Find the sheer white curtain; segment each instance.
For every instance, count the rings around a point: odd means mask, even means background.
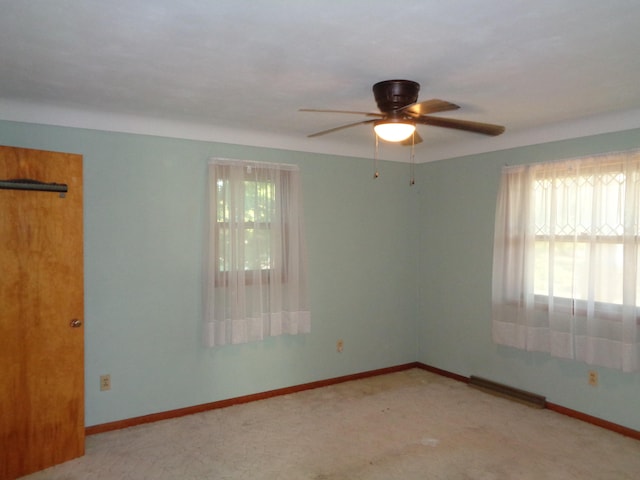
[[[496,343],[528,350],[548,352],[553,355],[626,371],[640,371],[640,338],[639,317],[640,291],[638,250],[640,229],[640,151],[636,150],[558,162],[509,167],[503,169],[496,211],[494,247],[492,298],[492,333]]]
[[[299,169],[294,165],[275,164],[216,159],[209,163],[209,200],[208,257],[205,302],[204,342],[209,346],[250,342],[277,335],[306,333],[310,331],[310,316],[307,286],[307,256],[304,232],[302,197]]]

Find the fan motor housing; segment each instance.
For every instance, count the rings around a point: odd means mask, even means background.
[[[400,109],[406,106],[417,102],[420,86],[417,82],[406,80],[389,80],[379,82],[373,85],[373,92],[377,105],[381,112],[392,112]]]

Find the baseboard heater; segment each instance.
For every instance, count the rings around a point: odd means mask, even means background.
[[[489,380],[474,376],[470,376],[468,384],[473,387],[496,395],[514,400],[536,408],[546,408],[546,398],[543,396],[498,383]]]

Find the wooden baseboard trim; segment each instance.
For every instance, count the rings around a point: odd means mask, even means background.
[[[430,372],[468,384],[469,382],[469,378],[455,373],[440,369],[439,368],[424,364],[418,361],[416,367]]]
[[[419,362],[413,362],[406,364],[358,373],[264,392],[188,407],[162,412],[86,427],[85,434],[91,435],[179,417],[251,402],[288,394],[309,390],[365,378],[407,370],[413,368],[419,368],[469,385],[470,379],[464,376]],[[640,431],[639,431],[546,401],[546,408],[556,412],[600,427],[640,441]]]
[[[546,401],[546,408],[553,411],[591,424],[640,441],[640,431],[636,430],[611,422],[556,404]],[[434,367],[418,362],[416,367],[450,378],[469,384],[470,378]]]
[[[416,362],[347,375],[339,377],[302,384],[223,400],[162,412],[101,424],[85,427],[85,435],[92,435],[173,418],[179,417],[256,401],[337,384],[360,379],[382,375],[406,370],[421,366]]]
[[[547,408],[558,413],[586,422],[631,438],[638,440],[640,440],[640,431],[639,431],[608,421],[574,410],[553,403],[547,402]]]

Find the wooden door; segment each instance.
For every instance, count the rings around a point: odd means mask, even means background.
[[[83,276],[82,184],[82,157],[77,155],[0,146],[0,180],[27,179],[46,183],[67,184],[67,193],[0,188],[0,480],[12,479],[84,455],[84,397]]]

